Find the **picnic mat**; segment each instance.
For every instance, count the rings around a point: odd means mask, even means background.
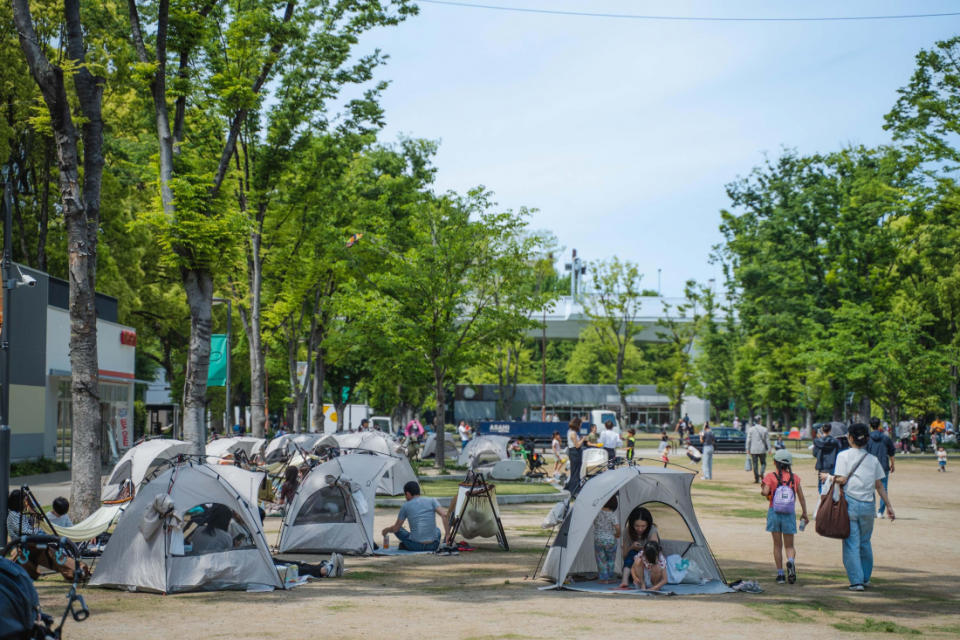
[[[731,593],[735,591],[722,582],[714,580],[703,584],[667,584],[659,591],[642,590],[634,587],[627,589],[618,589],[619,583],[609,584],[601,584],[595,580],[589,581],[579,581],[561,585],[563,589],[583,592],[613,594],[621,594],[639,596],[662,595],[690,595]],[[556,585],[550,585],[540,588],[543,590],[557,588]]]

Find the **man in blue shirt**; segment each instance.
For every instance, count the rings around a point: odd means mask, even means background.
[[[391,533],[395,534],[400,542],[399,548],[411,551],[434,551],[438,549],[441,541],[441,531],[436,525],[435,515],[440,515],[444,529],[443,540],[449,535],[448,509],[441,507],[437,499],[420,496],[421,490],[419,484],[413,480],[404,484],[404,494],[407,501],[400,510],[397,520],[394,525],[383,529],[382,533],[385,539]],[[404,521],[409,521],[410,531],[402,528]]]
[[[881,482],[886,490],[887,488],[890,473],[894,472],[895,466],[894,458],[896,450],[891,438],[880,429],[881,425],[880,419],[873,416],[870,420],[870,425],[872,429],[866,448],[869,453],[874,455],[879,461],[884,472],[884,477]],[[876,515],[877,518],[883,518],[887,506],[881,497],[879,509]]]

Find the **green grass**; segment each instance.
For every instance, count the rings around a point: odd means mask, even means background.
[[[724,513],[734,517],[746,518],[750,518],[754,519],[759,518],[765,518],[767,515],[767,509],[745,508],[736,508],[734,509],[724,509]]]
[[[346,579],[360,581],[368,581],[380,579],[385,575],[381,572],[369,570],[360,570],[350,570],[343,574],[343,578]]]
[[[697,483],[693,485],[693,491],[704,490],[714,492],[754,492],[746,487],[711,482]]]
[[[546,483],[520,482],[494,482],[497,495],[523,495],[557,493],[556,487]],[[420,484],[423,495],[435,497],[451,497],[457,494],[459,487],[459,482],[454,480],[439,480]]]
[[[745,602],[744,605],[772,619],[782,622],[792,623],[807,622],[813,612],[829,613],[829,610],[825,611],[824,607],[804,601],[793,601],[781,603],[757,602]]]
[[[857,633],[889,633],[903,635],[917,635],[921,633],[919,630],[897,624],[891,621],[875,620],[871,618],[867,618],[861,624],[846,622],[835,623],[831,626],[841,631]]]

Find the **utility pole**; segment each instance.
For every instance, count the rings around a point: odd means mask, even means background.
[[[2,295],[2,323],[0,327],[0,346],[3,352],[3,388],[0,397],[0,446],[0,518],[0,544],[6,544],[8,531],[6,523],[10,470],[11,431],[9,425],[10,381],[10,367],[9,336],[11,316],[10,311],[10,299],[12,290],[15,286],[11,273],[12,261],[11,185],[7,179],[3,192],[2,206],[4,210],[4,243],[2,263],[3,290]]]

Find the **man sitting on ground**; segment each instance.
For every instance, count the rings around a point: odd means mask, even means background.
[[[404,494],[407,501],[400,510],[397,520],[394,525],[383,529],[382,534],[385,538],[392,533],[396,535],[400,542],[399,548],[411,551],[434,551],[439,548],[441,540],[441,531],[436,525],[435,514],[441,516],[444,529],[442,540],[449,536],[449,527],[448,510],[442,507],[436,499],[421,496],[420,485],[413,480],[404,484]],[[404,530],[402,526],[405,520],[409,521],[410,531]]]

